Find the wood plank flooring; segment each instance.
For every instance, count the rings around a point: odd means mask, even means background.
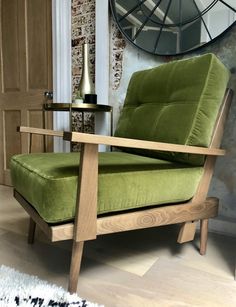
[[[193,242],[182,245],[176,243],[178,228],[173,226],[102,236],[95,241],[91,241],[85,244],[85,248],[78,288],[78,294],[91,301],[103,304],[107,307],[137,307],[141,306],[160,307],[184,307],[188,306],[231,307],[236,307],[236,283],[234,279],[234,268],[236,252],[236,238],[227,237],[215,234],[210,234],[207,256],[200,256],[198,252],[198,237]],[[31,246],[27,244],[28,217],[12,196],[12,188],[0,186],[0,263],[14,268],[26,273],[36,275],[51,282],[66,288],[69,269],[71,241],[50,244],[41,232],[37,230],[35,244]]]

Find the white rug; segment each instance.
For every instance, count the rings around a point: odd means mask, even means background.
[[[48,306],[59,307],[99,307],[99,305],[92,303],[82,299],[75,294],[71,295],[62,288],[55,285],[50,284],[45,281],[41,280],[35,276],[31,276],[26,274],[21,273],[15,270],[8,267],[2,265],[0,268],[0,307],[16,307],[14,306],[27,307],[31,306],[38,307],[44,307]]]

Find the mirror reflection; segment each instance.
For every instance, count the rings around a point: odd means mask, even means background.
[[[121,31],[126,37],[130,41],[138,47],[152,54],[165,55],[174,55],[188,52],[200,47],[212,41],[234,24],[236,17],[236,0],[178,0],[110,0],[113,15]]]

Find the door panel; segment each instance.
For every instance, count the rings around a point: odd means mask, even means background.
[[[44,101],[43,93],[47,90],[52,88],[52,43],[51,0],[0,0],[1,17],[0,28],[0,184],[5,184],[10,185],[10,179],[9,162],[12,155],[18,153],[27,153],[29,142],[29,137],[24,134],[20,135],[16,130],[17,126],[21,125],[37,127],[43,127],[43,118],[42,105]],[[43,138],[39,136],[33,137],[33,152],[39,152],[43,151]],[[48,127],[52,127],[52,118],[51,114],[47,114],[47,123]],[[48,140],[47,150],[52,149],[52,140]]]
[[[28,7],[27,14],[28,41],[28,56],[29,78],[29,90],[47,88],[48,82],[48,74],[48,67],[50,59],[48,59],[48,44],[47,44],[49,37],[48,37],[46,17],[48,13],[47,10],[48,5],[46,1],[36,0],[27,0]],[[38,12],[42,12],[39,14]]]
[[[2,41],[4,42],[2,45],[2,60],[4,64],[3,67],[3,92],[9,92],[20,91],[20,65],[19,40],[18,17],[18,1],[16,1],[16,5],[14,5],[13,1],[2,1],[2,12],[1,16],[2,22]]]
[[[21,151],[21,144],[20,140],[19,135],[17,132],[17,126],[19,126],[21,122],[21,112],[18,110],[6,110],[8,111],[4,111],[4,124],[5,144],[5,163],[4,167],[9,170],[9,164],[11,156]]]

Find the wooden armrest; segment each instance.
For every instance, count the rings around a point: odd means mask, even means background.
[[[209,148],[193,146],[165,143],[132,139],[116,137],[98,135],[90,134],[75,132],[64,132],[63,139],[69,141],[82,143],[93,144],[100,144],[119,147],[137,148],[149,150],[166,151],[186,153],[194,154],[209,155],[215,155],[220,156],[225,155],[226,151],[221,149],[215,148]]]
[[[19,132],[26,133],[36,134],[43,135],[54,136],[63,137],[63,131],[57,131],[46,129],[37,128],[29,127],[19,126],[21,127],[17,127],[17,131]]]

